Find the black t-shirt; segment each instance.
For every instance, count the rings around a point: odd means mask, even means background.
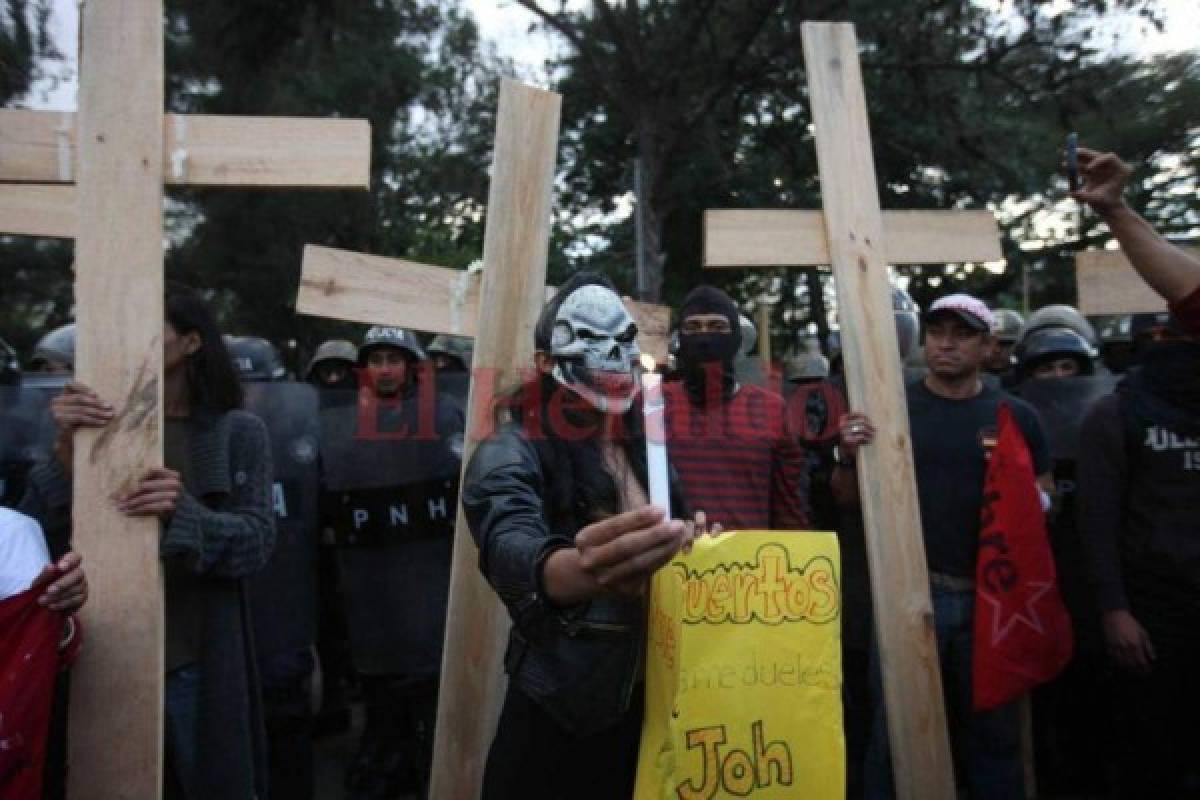
[[[917,484],[927,558],[930,571],[953,576],[971,578],[975,576],[983,488],[987,463],[985,441],[994,442],[999,405],[1004,402],[1010,406],[1029,446],[1036,474],[1050,472],[1051,462],[1047,441],[1037,412],[1027,403],[997,388],[985,385],[978,395],[965,399],[949,399],[935,395],[919,380],[908,384],[907,395]]]

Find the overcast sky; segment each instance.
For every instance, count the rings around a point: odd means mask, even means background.
[[[541,83],[544,79],[541,68],[544,61],[562,45],[554,38],[540,31],[528,32],[535,18],[513,0],[465,0],[464,4],[476,17],[483,37],[496,43],[501,53],[515,60],[520,66],[521,78]],[[1200,0],[1161,0],[1160,7],[1166,11],[1166,30],[1161,33],[1136,20],[1114,17],[1107,27],[1114,39],[1114,48],[1122,52],[1147,54],[1200,48]],[[54,38],[67,60],[62,69],[70,78],[54,88],[44,87],[29,98],[26,106],[58,110],[75,110],[75,75],[78,20],[77,0],[55,0],[51,22]],[[985,3],[1002,8],[1008,4],[1008,0],[980,0]],[[570,7],[585,7],[590,0],[569,0]],[[1066,7],[1066,0],[1059,0]]]

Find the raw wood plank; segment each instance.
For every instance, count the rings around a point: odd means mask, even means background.
[[[74,186],[59,185],[19,184],[0,184],[0,234],[61,238],[74,238],[77,228],[77,198]]]
[[[144,800],[161,795],[164,618],[158,519],[131,519],[116,511],[111,496],[133,483],[147,467],[161,464],[161,376],[163,313],[162,167],[163,85],[162,0],[111,0],[83,5],[81,23],[88,43],[82,50],[80,97],[79,212],[83,221],[76,243],[77,375],[116,407],[117,419],[103,430],[82,431],[76,436],[74,466],[74,545],[84,556],[91,584],[90,601],[82,610],[87,642],[72,673],[69,794],[73,800]]]
[[[309,244],[305,247],[296,308],[300,313],[370,324],[399,325],[419,331],[475,337],[479,311],[480,275],[393,258],[375,256]],[[639,346],[661,363],[667,357],[670,317],[669,308],[624,298],[639,327]],[[548,286],[547,297],[554,290]]]
[[[272,117],[248,117],[167,114],[162,129],[163,172],[167,184],[184,186],[311,187],[368,188],[370,173],[370,128],[367,120]],[[5,110],[0,111],[0,182],[71,183],[74,179],[76,167],[76,121],[73,113]]]
[[[1166,301],[1149,287],[1132,266],[1123,252],[1119,250],[1093,250],[1078,252],[1075,257],[1078,300],[1078,308],[1084,315],[1101,314],[1126,314],[1144,312],[1155,313],[1165,311],[1167,306]]]
[[[822,212],[794,210],[710,210],[705,212],[705,267],[750,267],[827,265],[831,261]],[[884,211],[883,215],[884,261],[893,264],[979,262],[1002,260],[1003,256],[993,214],[987,211]]]
[[[3,108],[0,112],[0,182],[70,183],[74,181],[76,169],[76,114],[71,112],[35,111]]]
[[[897,794],[903,800],[954,800],[955,784],[943,700],[906,405],[887,276],[887,259],[856,40],[852,24],[805,22],[801,31],[815,131],[825,224],[838,296],[850,405],[871,417],[878,430],[875,446],[861,450],[857,460],[875,609]]]
[[[532,331],[543,302],[561,96],[505,80],[501,87],[485,239],[481,313],[474,353],[475,379],[471,385],[464,466],[473,451],[496,391],[515,386],[521,366],[532,364]],[[478,571],[478,553],[460,510],[457,520],[430,796],[436,800],[468,800],[479,797],[486,757],[496,726],[504,694],[503,656],[509,624],[507,613]]]

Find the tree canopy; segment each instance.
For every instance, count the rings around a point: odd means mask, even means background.
[[[1130,201],[1168,235],[1194,240],[1200,230],[1200,60],[1196,52],[1140,59],[1114,51],[1102,20],[1115,11],[1160,25],[1158,0],[1013,0],[999,5],[940,0],[600,0],[581,11],[559,0],[520,0],[506,8],[559,37],[565,49],[548,67],[555,88],[565,95],[558,203],[551,252],[551,280],[583,267],[607,271],[625,291],[672,303],[699,281],[725,284],[749,310],[762,295],[772,297],[777,351],[794,345],[793,332],[828,328],[829,280],[822,270],[701,271],[702,217],[707,208],[817,208],[821,205],[799,34],[802,19],[850,20],[857,24],[882,204],[886,208],[988,208],[1002,220],[1007,270],[974,264],[898,268],[920,303],[954,286],[977,293],[995,304],[1018,308],[1026,273],[1032,305],[1074,300],[1072,254],[1107,240],[1105,228],[1067,201],[1058,163],[1065,134],[1075,129],[1089,145],[1116,151],[1139,166]],[[170,191],[167,216],[168,276],[211,290],[229,332],[269,337],[299,361],[322,339],[348,328],[293,314],[302,245],[323,244],[459,267],[480,257],[497,78],[512,70],[480,36],[472,18],[457,2],[316,0],[166,0],[168,110],[188,112],[366,117],[372,122],[372,183],[370,192]],[[10,238],[0,243],[6,276],[0,330],[26,352],[42,328],[66,321],[71,312],[69,243]],[[1,98],[11,103],[29,89],[42,60],[56,56],[45,34],[48,0],[5,0],[8,22],[0,25]],[[636,162],[642,185],[644,282],[638,286],[633,189]]]

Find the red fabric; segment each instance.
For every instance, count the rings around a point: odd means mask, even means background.
[[[1186,332],[1193,335],[1200,335],[1200,288],[1197,289],[1177,302],[1170,305],[1170,309],[1173,315]]]
[[[1057,675],[1069,662],[1073,651],[1073,634],[1070,619],[1058,589],[1055,567],[1030,452],[1009,406],[1001,404],[998,417],[997,442],[990,457],[986,474],[976,578],[975,639],[973,665],[974,708],[977,712],[995,708],[1013,700]]]
[[[44,587],[40,585],[0,602],[0,798],[37,798],[42,796],[42,776],[55,680],[60,667],[73,656],[79,637],[74,635],[69,653],[59,651],[66,619],[61,613],[48,610],[36,602]]]
[[[669,460],[678,472],[689,507],[705,511],[709,521],[720,523],[725,530],[807,530],[808,520],[805,454],[788,425],[788,411],[781,396],[754,385],[742,386],[729,403],[715,402],[705,408],[692,404],[682,383],[670,381],[664,385]]]

